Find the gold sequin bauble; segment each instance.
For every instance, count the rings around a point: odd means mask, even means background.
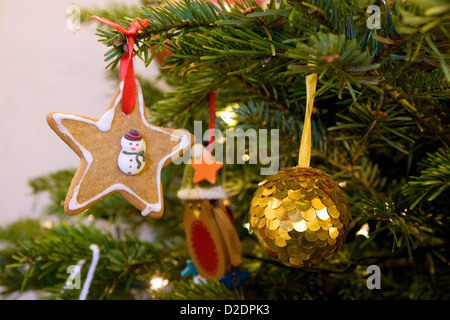
[[[341,246],[345,239],[351,217],[348,211],[345,198],[339,186],[333,181],[331,177],[322,171],[308,167],[289,167],[281,170],[261,182],[252,199],[250,213],[250,226],[262,246],[274,257],[280,262],[290,267],[301,267],[314,265],[329,257]]]

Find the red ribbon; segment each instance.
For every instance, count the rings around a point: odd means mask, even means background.
[[[214,92],[210,92],[209,95],[209,141],[208,146],[209,144],[209,149],[210,153],[212,152],[213,134],[214,127],[215,113],[215,94]]]
[[[128,48],[128,52],[124,52],[120,60],[119,78],[119,82],[123,81],[122,100],[122,110],[124,114],[129,114],[133,108],[135,103],[135,79],[133,63],[133,57],[134,39],[137,35],[138,31],[143,29],[143,26],[147,26],[149,23],[142,19],[138,18],[132,21],[130,26],[126,31],[123,27],[104,18],[96,16],[91,16],[91,18],[106,24],[112,27],[127,37]]]

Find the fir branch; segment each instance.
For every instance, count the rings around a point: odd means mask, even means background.
[[[235,290],[230,290],[227,288],[219,281],[203,282],[195,283],[190,279],[182,279],[177,281],[173,281],[172,285],[174,289],[168,292],[155,290],[150,290],[153,300],[227,300],[243,300],[244,298],[243,290],[233,289]]]
[[[424,169],[421,171],[419,176],[411,176],[407,187],[403,190],[403,194],[413,201],[410,206],[410,210],[414,208],[418,205],[420,201],[425,200],[432,201],[446,191],[450,186],[450,148],[441,148],[434,153],[427,153],[427,157],[418,163]]]
[[[327,82],[318,90],[317,94],[321,94],[331,88],[338,88],[340,98],[345,84],[354,100],[356,100],[356,94],[353,86],[358,88],[367,83],[376,84],[378,81],[371,76],[367,76],[368,72],[379,68],[380,64],[371,64],[368,52],[361,52],[360,48],[355,39],[347,40],[344,35],[338,35],[319,33],[311,36],[308,40],[308,44],[299,41],[296,48],[287,51],[288,56],[293,59],[293,63],[289,67],[290,71],[285,74],[294,74],[299,73],[304,74],[315,73],[319,74],[319,78]]]
[[[363,105],[356,102],[351,105],[346,113],[338,114],[338,117],[345,121],[336,123],[338,124],[327,129],[331,131],[339,130],[343,135],[335,138],[336,141],[349,140],[354,140],[355,150],[352,151],[353,157],[352,163],[355,163],[356,160],[366,148],[377,148],[381,145],[387,145],[392,147],[405,154],[408,154],[408,150],[402,145],[414,142],[409,135],[409,131],[413,124],[411,117],[399,110],[394,106],[384,110],[374,110],[370,103]]]
[[[311,15],[313,17],[322,25],[328,29],[328,31],[334,34],[338,34],[345,30],[346,26],[348,22],[351,17],[352,8],[346,1],[330,0],[313,0],[309,1],[302,1],[301,4],[303,8],[307,8],[307,15]],[[294,5],[297,3],[294,1],[290,2]]]
[[[406,250],[400,250],[394,253],[384,255],[378,254],[372,255],[368,255],[355,259],[354,263],[360,265],[373,265],[373,264],[377,265],[386,261],[396,259],[401,259],[405,258],[410,257],[410,253]],[[446,243],[442,244],[436,245],[423,246],[416,248],[414,248],[413,253],[415,257],[427,255],[431,252],[435,252],[444,251],[447,256],[450,247],[450,243]]]
[[[362,243],[360,247],[364,247],[374,239],[379,234],[386,230],[389,230],[393,238],[392,251],[396,246],[400,246],[402,239],[396,235],[400,231],[411,259],[413,250],[412,243],[411,229],[409,226],[409,220],[414,218],[405,214],[402,208],[398,208],[395,202],[391,199],[382,200],[379,196],[373,195],[367,195],[364,199],[360,199],[357,203],[352,203],[352,215],[362,218],[361,222],[372,220],[378,221],[383,223],[378,224],[376,230],[371,232],[367,240]]]
[[[46,212],[50,214],[57,214],[61,216],[65,216],[64,209],[64,204],[65,198],[75,171],[74,169],[61,170],[45,175],[30,179],[28,183],[32,189],[34,194],[45,193],[50,195],[51,204],[46,208]],[[129,204],[123,197],[118,194],[114,194],[103,201],[93,206],[83,213],[83,216],[91,215],[107,219],[111,221],[117,221],[121,217],[126,216],[130,217],[137,216],[139,217],[138,210]],[[142,218],[136,222],[136,225],[143,222]]]
[[[448,40],[449,36],[446,30],[449,26],[450,18],[450,7],[445,0],[437,0],[432,2],[428,2],[420,0],[412,0],[410,7],[400,8],[401,19],[398,23],[397,29],[399,33],[406,34],[410,37],[415,36],[420,37],[414,54],[412,54],[412,46],[409,44],[407,55],[410,61],[414,61],[419,54],[419,50],[422,50],[423,55],[422,59],[433,64],[432,58],[437,61],[443,71],[447,80],[450,81],[449,60],[448,55],[440,53],[439,47],[448,48]],[[441,39],[447,40],[441,40],[436,44],[431,36],[432,34],[434,39],[438,35],[442,35]],[[424,47],[426,43],[429,47]]]
[[[258,23],[258,18],[247,18],[249,11],[243,13],[238,9],[234,8],[227,10],[223,6],[219,9],[208,1],[192,0],[184,0],[177,2],[167,1],[156,7],[147,6],[142,8],[141,15],[144,20],[148,23],[138,34],[135,38],[135,42],[138,48],[136,54],[141,57],[143,53],[147,57],[147,53],[153,46],[175,38],[184,34],[183,30],[189,30],[190,34],[198,33],[203,28],[207,27],[211,28],[221,23],[225,24],[232,23]],[[106,55],[105,61],[114,59],[110,65],[116,66],[122,54],[122,40],[118,46],[118,40],[124,39],[118,31],[106,32],[100,29],[97,35],[101,37],[99,40],[109,47],[114,47]],[[150,63],[153,55],[146,59],[146,66]],[[248,1],[248,5],[255,7],[256,3],[252,1]],[[155,50],[161,50],[163,46],[158,46]]]
[[[236,80],[244,86],[252,91],[259,97],[261,97],[266,101],[273,107],[280,109],[282,111],[290,111],[289,99],[286,99],[286,105],[282,103],[278,102],[278,100],[266,89],[263,82],[256,83],[253,81],[248,81],[245,76],[237,75]],[[276,89],[273,91],[276,92]]]
[[[66,289],[64,289],[65,283],[68,276],[66,268],[71,265],[75,265],[81,260],[90,261],[92,256],[89,246],[94,243],[99,246],[101,256],[96,271],[95,277],[91,285],[89,299],[98,299],[111,297],[116,294],[127,295],[133,287],[133,282],[137,281],[139,277],[150,272],[164,272],[165,267],[169,256],[164,245],[156,245],[141,241],[133,234],[124,234],[122,239],[115,238],[111,233],[100,230],[91,226],[59,224],[49,229],[45,228],[40,229],[39,235],[23,239],[26,235],[20,233],[8,239],[14,245],[9,249],[11,258],[16,261],[7,266],[23,273],[22,288],[29,288],[53,290],[60,297],[64,297]],[[43,287],[39,287],[36,280],[40,280]],[[176,256],[170,256],[170,260],[176,259]],[[85,267],[82,274],[86,273]]]

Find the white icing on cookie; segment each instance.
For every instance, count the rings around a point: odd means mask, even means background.
[[[114,117],[115,108],[110,108],[112,109],[107,110],[102,116],[96,123],[97,128],[101,131],[104,132],[108,131],[111,127],[112,121]],[[118,98],[121,98],[121,94],[120,94]],[[116,100],[115,105],[118,103]]]
[[[157,165],[155,180],[157,193],[157,203],[148,203],[140,197],[132,190],[124,184],[120,183],[113,184],[103,191],[92,198],[82,203],[77,202],[80,185],[92,164],[94,159],[91,153],[75,139],[66,127],[62,123],[63,120],[73,120],[95,125],[100,131],[105,132],[110,130],[114,116],[116,107],[118,106],[122,98],[123,82],[120,85],[120,92],[114,103],[113,107],[105,112],[101,118],[97,121],[93,121],[76,115],[59,113],[52,114],[52,117],[58,127],[59,131],[69,137],[74,144],[78,147],[87,163],[86,168],[77,186],[73,187],[73,195],[68,204],[68,208],[74,211],[95,202],[101,198],[111,193],[119,191],[124,191],[136,198],[145,205],[145,209],[140,213],[145,216],[152,212],[160,212],[162,207],[161,182],[161,171],[164,164],[168,159],[185,149],[190,145],[190,141],[187,135],[178,136],[167,132],[157,127],[150,125],[145,117],[142,91],[138,81],[136,79],[136,85],[138,93],[138,102],[141,119],[144,125],[148,128],[155,131],[171,136],[171,141],[179,141],[179,144],[168,154],[159,161]]]

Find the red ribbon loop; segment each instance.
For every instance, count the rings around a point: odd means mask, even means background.
[[[215,95],[214,91],[213,91],[209,93],[209,142],[208,144],[209,148],[209,152],[212,153],[213,141],[214,134],[213,130],[214,130],[215,110]]]
[[[119,82],[123,81],[122,98],[122,110],[124,114],[129,114],[133,108],[135,103],[135,79],[133,63],[133,57],[134,39],[137,35],[138,31],[143,29],[143,26],[147,26],[149,23],[142,19],[138,18],[133,20],[129,28],[125,29],[121,26],[104,18],[96,16],[91,16],[91,18],[108,25],[120,32],[127,37],[128,48],[128,52],[124,52],[120,60],[119,78]]]

